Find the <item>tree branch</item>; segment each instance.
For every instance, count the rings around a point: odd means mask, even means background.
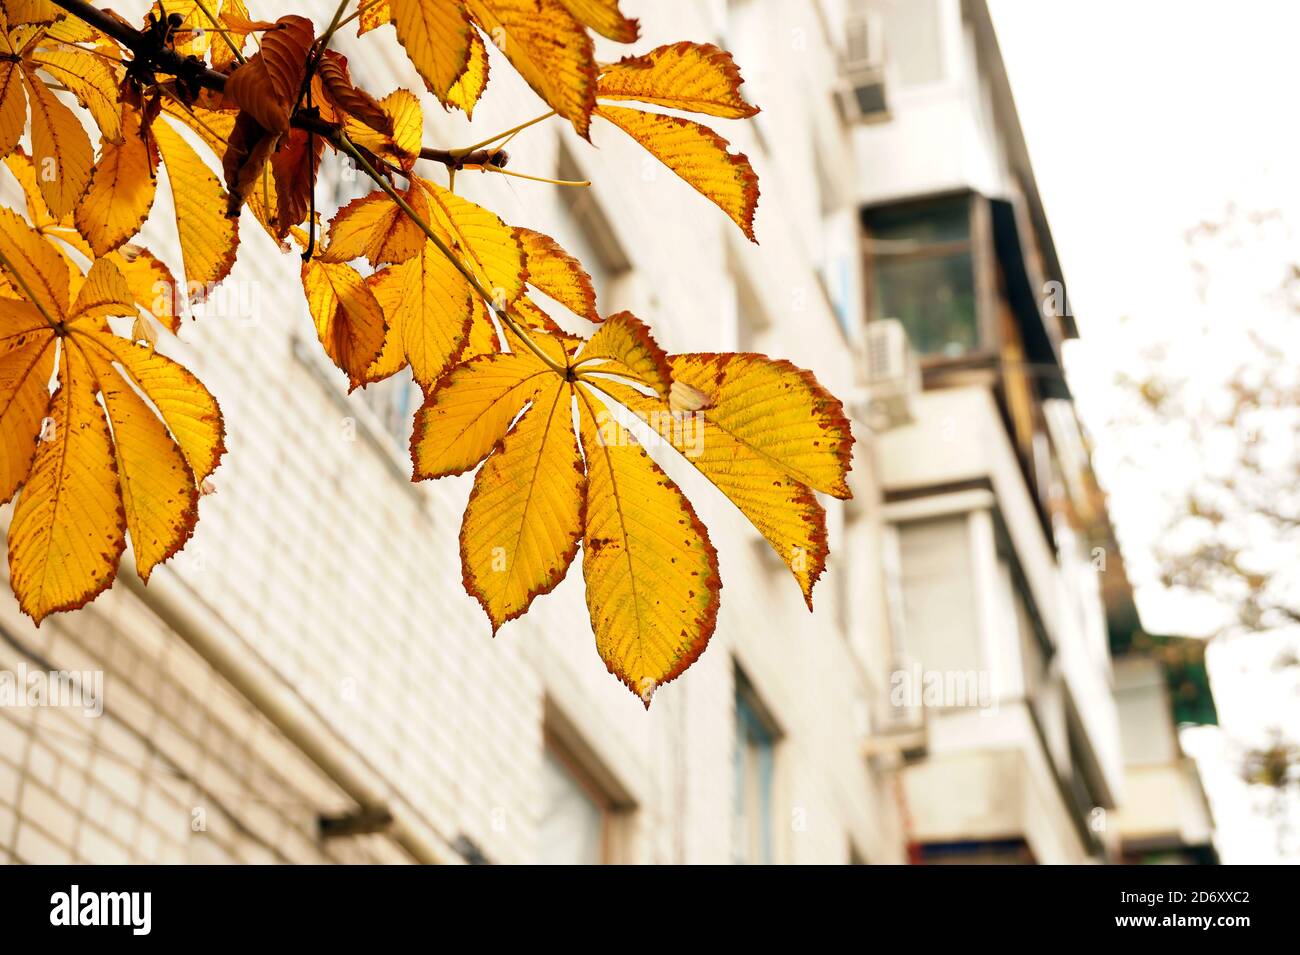
[[[157,43],[146,31],[134,29],[114,16],[84,0],[53,0],[55,5],[84,21],[130,50],[136,60],[148,63],[160,71],[177,77],[214,92],[224,92],[228,76],[206,67],[198,58],[184,56]],[[455,150],[423,147],[419,157],[457,169],[467,166],[504,166],[507,156],[501,150],[483,149],[459,156]],[[333,125],[300,109],[294,112],[291,125],[332,139],[338,128]]]

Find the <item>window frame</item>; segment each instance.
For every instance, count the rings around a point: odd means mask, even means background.
[[[543,760],[550,756],[562,767],[569,777],[597,809],[600,815],[599,856],[597,865],[610,865],[613,859],[614,828],[619,808],[614,799],[598,784],[593,776],[553,732],[545,731],[543,735]]]
[[[918,197],[864,208],[861,217],[864,311],[868,323],[890,317],[879,313],[877,298],[878,287],[877,260],[887,258],[892,262],[924,262],[968,253],[971,259],[975,341],[974,347],[960,355],[952,356],[941,353],[923,353],[913,344],[923,367],[967,363],[996,356],[1001,346],[997,309],[997,262],[993,246],[991,210],[987,198],[972,190],[959,190]],[[926,244],[914,250],[884,254],[874,249],[873,220],[890,213],[921,213],[929,209],[937,209],[963,199],[967,202],[968,238]]]
[[[923,0],[932,10],[934,53],[937,75],[919,80],[904,78],[906,54],[900,55],[900,50],[891,43],[891,38],[899,36],[897,22],[891,16],[890,7],[902,8],[913,0],[890,1],[876,6],[880,13],[884,45],[884,61],[887,87],[902,100],[912,97],[918,97],[953,86],[956,82],[951,46],[953,39],[950,35],[949,15],[943,0]],[[914,5],[908,8],[914,11],[918,7]]]
[[[985,478],[963,484],[937,486],[892,499],[888,495],[882,516],[886,550],[899,547],[898,527],[902,524],[944,517],[963,517],[968,524],[979,668],[988,672],[991,693],[999,700],[1016,696],[1021,688],[1019,648],[1013,648],[1014,656],[1008,658],[1006,642],[1001,639],[1002,631],[1000,614],[996,534],[1001,518],[992,486]],[[908,661],[907,623],[904,612],[902,640],[891,637],[895,660]],[[923,668],[932,666],[921,660]],[[900,553],[899,572],[903,571]]]
[[[887,518],[888,546],[897,565],[897,592],[890,597],[899,601],[896,610],[901,632],[891,637],[896,660],[919,663],[924,670],[952,670],[961,669],[990,672],[993,656],[990,652],[983,602],[988,598],[981,594],[981,543],[975,523],[981,507],[961,506],[965,502],[953,501],[956,506],[937,508],[933,512]],[[962,552],[968,566],[970,585],[971,646],[966,648],[972,656],[973,667],[958,668],[951,660],[926,660],[919,652],[919,638],[914,631],[915,618],[908,619],[906,601],[908,567],[904,557],[904,538],[908,530],[924,525],[951,524],[958,534]]]
[[[608,289],[596,288],[598,302],[602,293],[611,294],[615,286],[634,270],[634,265],[616,228],[593,186],[588,188],[559,190],[557,196],[561,210],[560,214],[591,249],[598,260],[590,263],[583,261],[584,268],[597,268],[605,273]],[[555,164],[557,179],[578,181],[590,179],[583,163],[566,146],[560,145]]]
[[[409,443],[403,444],[371,405],[361,398],[361,389],[348,393],[346,380],[328,358],[316,337],[294,331],[290,341],[290,351],[297,364],[334,404],[344,419],[352,419],[359,438],[370,445],[401,486],[427,506],[429,498],[425,487],[410,480]],[[308,328],[314,321],[304,300],[302,306]],[[419,406],[417,401],[411,412],[412,418]]]
[[[732,860],[733,864],[764,865],[776,864],[780,853],[777,822],[780,793],[780,743],[784,734],[742,669],[737,664],[734,668],[732,782]],[[750,836],[747,813],[740,811],[747,808],[748,781],[745,759],[753,748],[760,749],[758,766],[766,778],[760,781],[758,815],[760,823],[760,858],[751,858]],[[758,746],[753,745],[757,736]]]

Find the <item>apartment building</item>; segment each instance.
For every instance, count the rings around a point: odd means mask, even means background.
[[[1161,664],[1138,654],[1118,672],[1112,667],[1111,644],[1131,645],[1140,625],[1062,369],[1062,347],[1077,331],[986,4],[981,0],[861,0],[849,7],[846,111],[853,119],[864,268],[869,393],[884,500],[886,567],[894,614],[891,651],[904,689],[876,714],[867,752],[898,775],[910,858],[922,862],[1102,862],[1136,857],[1125,849],[1140,832],[1207,842],[1208,815],[1183,819],[1152,787],[1188,786],[1196,768],[1180,757],[1167,696],[1143,713],[1137,687],[1161,679]],[[1166,743],[1156,783],[1137,744],[1157,716]]]
[[[1125,768],[1125,798],[1113,821],[1121,840],[1120,848],[1124,862],[1148,864],[1216,864],[1219,856],[1214,841],[1214,821],[1196,764],[1184,751],[1178,738],[1179,725],[1217,725],[1217,714],[1204,663],[1204,642],[1192,639],[1139,634],[1126,645],[1114,647],[1116,696],[1119,704]]]
[[[71,707],[0,707],[0,860],[14,862],[379,862],[890,863],[906,859],[890,777],[861,755],[865,716],[887,682],[880,483],[864,420],[849,506],[829,501],[832,559],[810,616],[789,573],[729,503],[688,469],[675,470],[719,548],[724,589],[716,636],[689,673],[659,691],[649,712],[606,671],[595,650],[578,572],[496,636],[461,586],[456,538],[469,481],[411,484],[407,440],[419,393],[407,378],[355,393],[321,354],[300,290],[296,255],[281,254],[247,217],[238,265],[221,292],[161,348],[191,366],[223,405],[230,446],[187,549],[142,587],[124,562],[117,586],[83,610],[32,627],[6,590],[0,601],[0,669],[102,674],[101,715]],[[456,188],[514,223],[552,234],[592,271],[602,313],[631,308],[671,351],[757,349],[810,368],[837,395],[857,395],[862,320],[856,180],[850,129],[836,106],[843,12],[836,3],[626,1],[645,31],[636,51],[683,38],[718,41],[735,51],[763,112],[755,123],[718,121],[718,129],[753,160],[763,186],[754,247],[713,207],[610,127],[594,129],[595,149],[555,122],[532,127],[510,143],[514,170],[593,183],[583,190],[463,173]],[[426,142],[461,146],[543,112],[536,98],[500,60],[472,127],[435,107],[426,115]],[[377,93],[420,84],[385,27],[375,37],[341,39],[357,79]],[[326,211],[369,190],[336,161],[318,189]],[[177,265],[163,200],[145,238]],[[332,0],[296,3],[323,24],[335,9]],[[135,16],[146,4],[118,1],[118,12]]]

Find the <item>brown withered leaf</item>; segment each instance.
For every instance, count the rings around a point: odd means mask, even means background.
[[[354,85],[351,78],[346,57],[334,50],[327,50],[322,57],[317,73],[326,96],[338,110],[348,114],[386,136],[392,136],[394,131],[393,119],[370,94]]]
[[[276,21],[276,27],[263,35],[260,52],[232,72],[226,84],[225,93],[227,100],[254,117],[263,128],[273,133],[280,133],[288,129],[297,98],[305,79],[309,52],[314,41],[314,27],[309,19],[289,14]]]
[[[226,150],[223,156],[223,171],[228,189],[227,218],[237,217],[251,189],[256,189],[266,163],[275,147],[278,137],[270,133],[249,113],[245,112],[239,114],[230,133]]]
[[[286,237],[290,228],[307,218],[311,203],[311,197],[324,149],[324,140],[302,129],[292,129],[283,139],[280,147],[271,154],[270,160],[275,182],[278,202],[277,215],[277,228],[281,239]]]

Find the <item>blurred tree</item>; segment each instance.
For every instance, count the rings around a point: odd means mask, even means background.
[[[1277,213],[1245,214],[1230,208],[1223,221],[1201,223],[1186,234],[1200,296],[1210,317],[1204,328],[1189,327],[1179,341],[1143,349],[1137,366],[1119,372],[1120,385],[1136,397],[1118,426],[1144,428],[1145,454],[1172,454],[1195,461],[1194,473],[1184,474],[1180,497],[1156,550],[1162,584],[1176,592],[1211,597],[1226,613],[1213,629],[1216,635],[1269,631],[1300,624],[1300,385],[1300,265],[1293,261],[1277,264],[1274,285],[1261,294],[1248,287],[1273,271],[1278,229],[1290,236]],[[1218,347],[1225,331],[1235,340],[1231,349]]]
[[[1277,212],[1252,213],[1229,207],[1222,218],[1189,229],[1186,238],[1205,320],[1199,327],[1191,320],[1176,339],[1153,344],[1134,354],[1117,376],[1121,387],[1134,398],[1108,423],[1139,438],[1130,445],[1127,465],[1169,472],[1173,487],[1170,514],[1154,550],[1162,585],[1206,610],[1210,639],[1269,632],[1285,637],[1288,629],[1300,625],[1300,263],[1294,239],[1284,218]],[[1280,807],[1300,793],[1300,745],[1277,729],[1262,739],[1238,742],[1240,776],[1248,783],[1271,788]],[[1300,667],[1294,649],[1279,649],[1278,668]],[[1279,818],[1279,839],[1286,824]]]
[[[1288,740],[1281,729],[1273,728],[1269,733],[1268,740],[1262,745],[1245,748],[1241,759],[1240,773],[1243,780],[1251,785],[1264,788],[1268,794],[1262,807],[1263,813],[1271,819],[1276,831],[1278,854],[1284,857],[1289,851],[1294,834],[1291,822],[1294,804],[1300,797],[1300,746]]]

